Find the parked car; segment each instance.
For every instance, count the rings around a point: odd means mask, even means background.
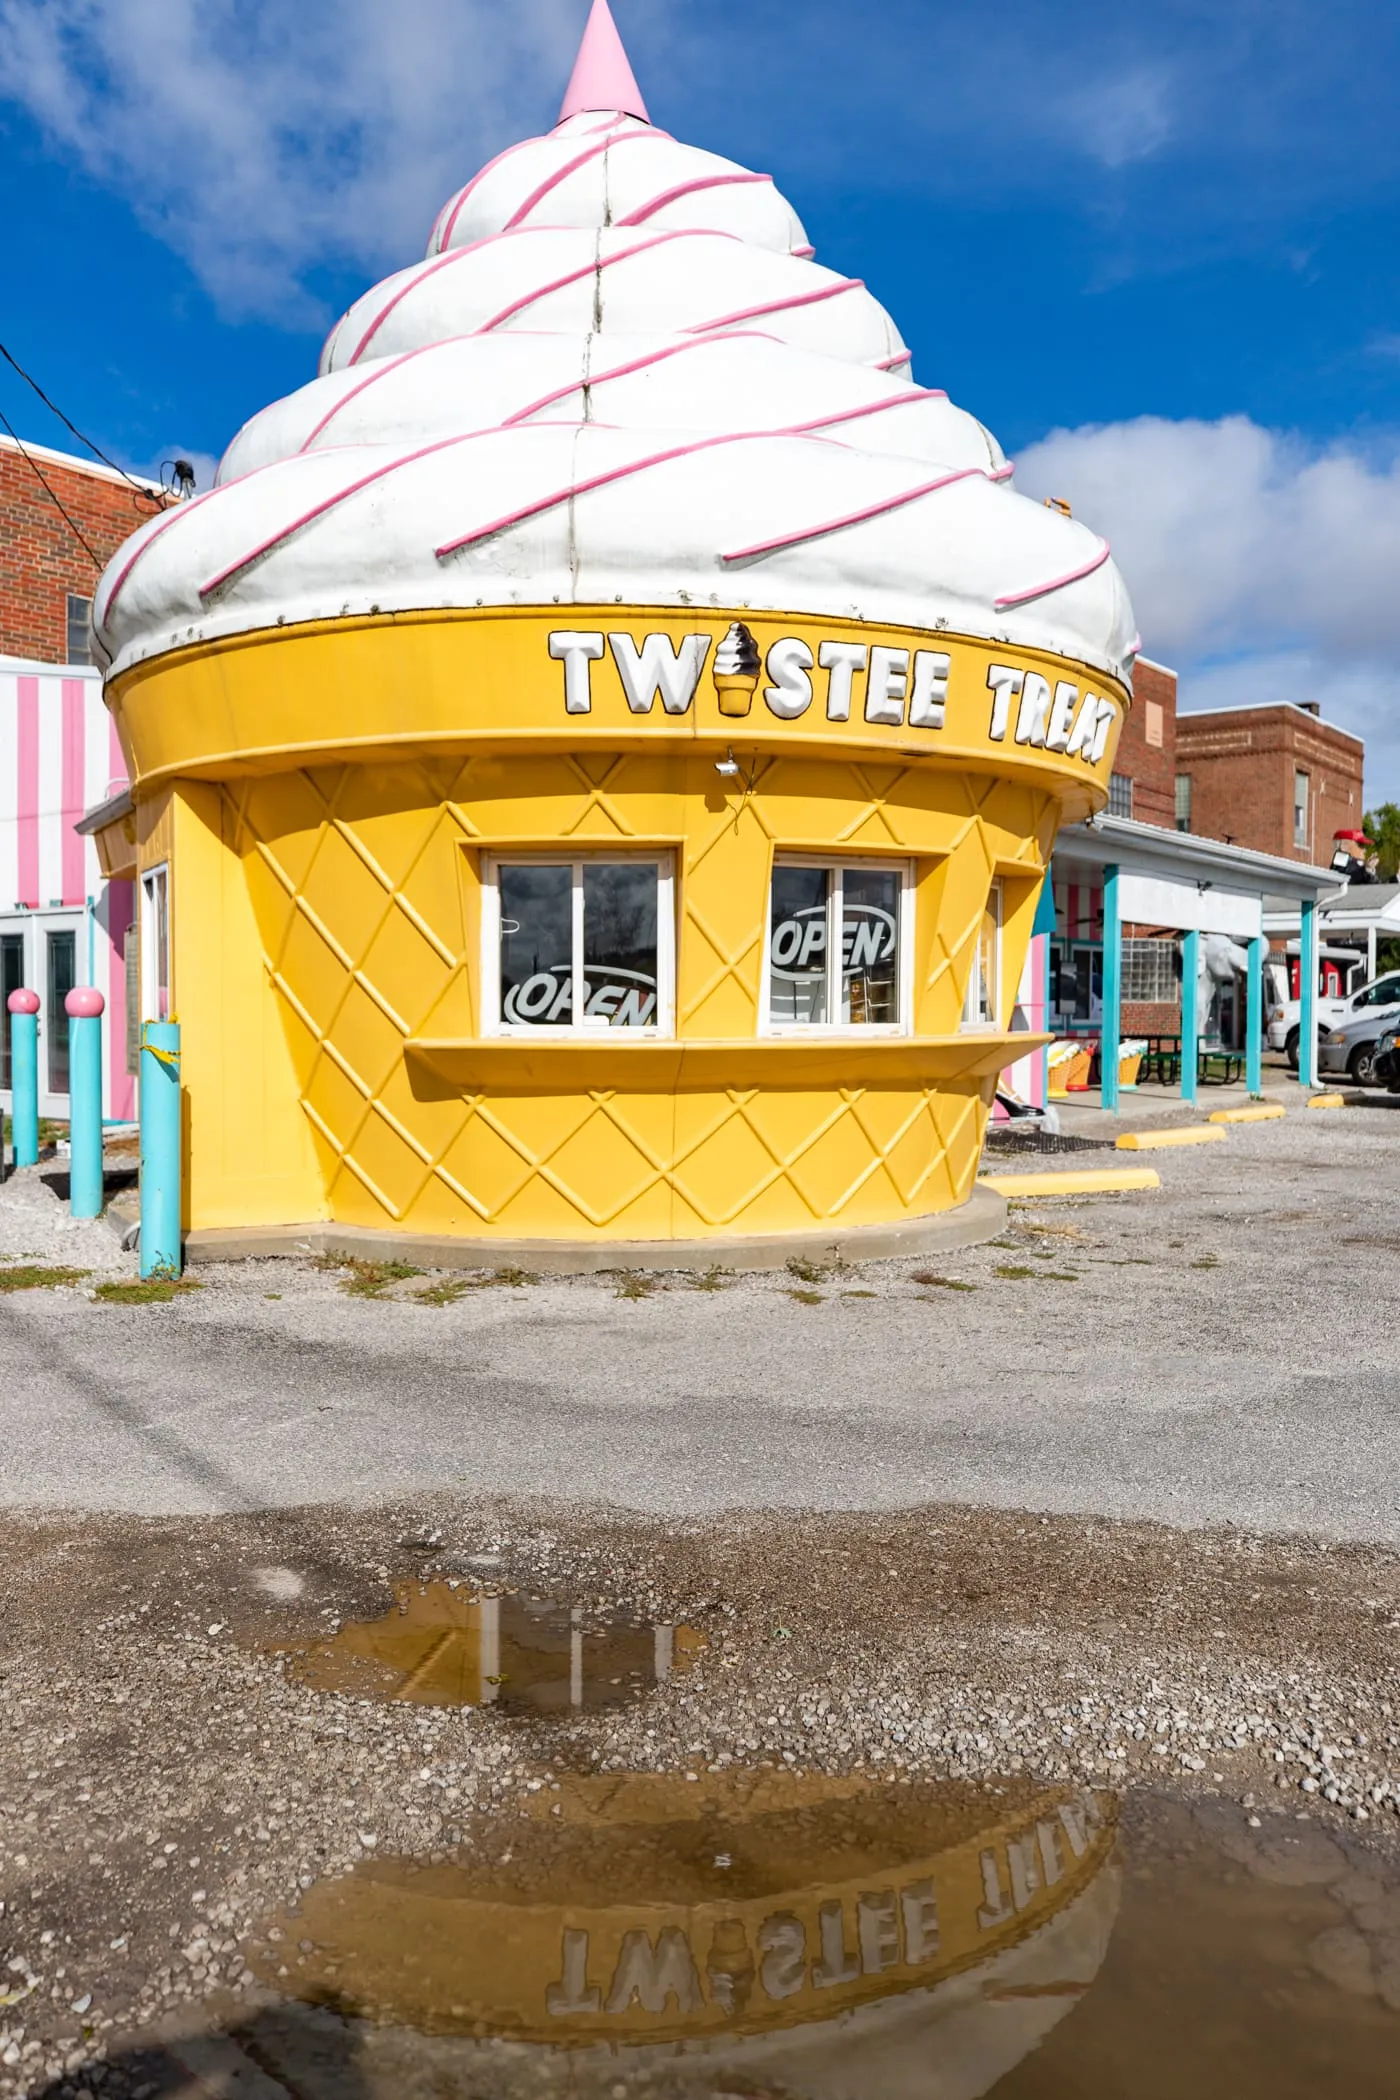
[[[1290,1067],[1296,1071],[1299,1063],[1300,1006],[1299,991],[1300,967],[1297,941],[1293,941],[1285,954],[1272,955],[1266,960],[1265,981],[1266,1041],[1271,1049],[1285,1051]],[[1355,976],[1364,965],[1354,950],[1323,946],[1318,950],[1317,1024],[1321,1032],[1347,1018],[1348,1002]]]
[[[1350,1010],[1346,1019],[1320,1033],[1318,1062],[1322,1073],[1346,1073],[1356,1084],[1370,1084],[1376,1077],[1376,1063],[1380,1039],[1400,1018],[1400,975],[1378,980],[1346,1004]],[[1388,996],[1384,1004],[1367,1001],[1365,993],[1379,994],[1386,987]]]
[[[1378,1039],[1373,1066],[1373,1076],[1376,1081],[1385,1083],[1391,1093],[1400,1093],[1400,1042],[1397,1037],[1397,1026],[1387,1026]]]

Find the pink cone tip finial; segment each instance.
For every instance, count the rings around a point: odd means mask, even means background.
[[[70,1018],[96,1018],[101,1016],[105,1008],[105,1001],[101,992],[94,987],[77,987],[70,990],[65,996],[65,1011]]]
[[[649,124],[650,118],[614,21],[607,0],[594,0],[558,119],[561,124],[570,117],[586,112],[621,112]]]

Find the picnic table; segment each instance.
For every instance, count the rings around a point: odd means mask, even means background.
[[[1205,1039],[1199,1042],[1197,1052],[1197,1082],[1232,1084],[1242,1076],[1245,1059],[1245,1051],[1232,1049],[1216,1040]],[[1178,1084],[1181,1076],[1182,1039],[1180,1035],[1159,1034],[1146,1037],[1148,1048],[1144,1057],[1142,1076],[1151,1076],[1160,1084],[1169,1086]]]

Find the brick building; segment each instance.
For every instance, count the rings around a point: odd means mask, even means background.
[[[1133,673],[1134,703],[1124,722],[1110,790],[1110,813],[1169,828],[1175,824],[1177,677],[1175,671],[1140,656]]]
[[[1302,862],[1327,865],[1336,831],[1361,828],[1363,816],[1363,740],[1323,720],[1316,702],[1286,702],[1257,707],[1182,714],[1176,724],[1177,821],[1179,828]]]
[[[80,665],[89,662],[87,618],[99,570],[131,532],[163,505],[165,497],[156,484],[141,484],[151,492],[144,496],[114,470],[25,441],[22,453],[14,439],[0,433],[0,654],[38,663]],[[93,552],[83,546],[62,511],[66,511]]]

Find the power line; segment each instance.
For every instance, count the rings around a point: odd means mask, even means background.
[[[90,451],[104,464],[123,478],[143,498],[150,502],[153,493],[112,460],[91,440],[82,433],[50,398],[39,384],[25,369],[1,341],[0,355],[31,388],[53,415]]]
[[[95,569],[100,573],[105,565],[95,552],[47,479],[36,461],[27,450],[1,409],[0,422],[64,519],[74,536],[92,561]]]

